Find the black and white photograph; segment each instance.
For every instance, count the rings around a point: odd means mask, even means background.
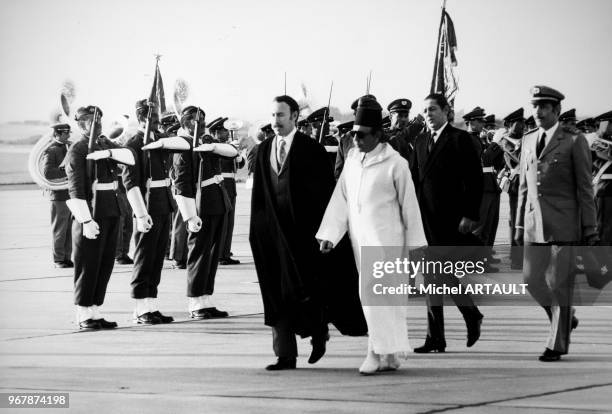
[[[2,0],[0,7],[0,412],[135,413],[610,413],[612,404],[612,0],[260,0],[100,0]]]

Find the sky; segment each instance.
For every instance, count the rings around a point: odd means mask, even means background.
[[[75,83],[77,96],[73,106],[96,104],[102,108],[107,119],[126,113],[132,115],[135,101],[149,95],[157,52],[162,55],[160,67],[169,104],[177,77],[187,81],[190,91],[188,102],[202,106],[210,120],[221,115],[257,122],[268,118],[271,98],[284,92],[284,77],[286,72],[288,94],[298,98],[304,83],[313,107],[326,106],[331,82],[333,86],[331,105],[348,112],[351,101],[365,93],[367,74],[372,71],[371,91],[385,107],[392,99],[407,98],[413,101],[412,117],[420,111],[431,82],[442,0],[311,0],[307,1],[247,0],[122,0],[85,1],[81,0],[3,0],[0,5],[0,122],[34,119],[46,120],[59,109],[61,85],[68,79]],[[529,89],[538,83],[554,87],[566,95],[562,109],[575,108],[579,118],[612,110],[612,21],[612,0],[447,0],[446,7],[456,28],[459,89],[455,103],[457,112],[479,106],[501,118],[521,106],[529,110]]]

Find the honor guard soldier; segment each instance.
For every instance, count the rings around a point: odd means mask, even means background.
[[[607,246],[612,246],[612,111],[609,111],[594,118],[600,125],[601,136],[598,143],[593,145],[596,159],[594,160],[595,170],[595,176],[593,181],[595,193],[595,200],[597,211],[597,225],[601,244]]]
[[[332,166],[334,165],[337,157],[338,146],[339,144],[335,136],[329,134],[329,123],[333,122],[334,118],[330,116],[326,106],[315,111],[308,116],[307,120],[312,126],[312,138],[325,147]]]
[[[409,115],[412,104],[410,100],[402,98],[393,101],[386,107],[389,112],[390,124],[388,132],[389,136],[389,143],[410,165],[413,161],[414,141],[421,131],[423,126],[417,123],[411,123],[409,119]]]
[[[505,166],[503,171],[500,175],[500,188],[508,194],[510,207],[509,218],[510,234],[513,236],[516,222],[516,213],[518,198],[520,153],[521,151],[521,144],[525,126],[524,111],[522,107],[504,117],[504,125],[507,131],[505,135],[500,139],[499,145],[504,151],[503,155]],[[523,251],[521,246],[511,237],[510,259],[511,265],[511,269],[522,269],[523,265]]]
[[[227,193],[230,200],[230,207],[228,210],[225,225],[223,240],[221,247],[219,265],[233,265],[240,264],[240,261],[232,258],[231,248],[235,218],[236,199],[237,195],[236,186],[236,174],[238,169],[244,167],[245,163],[245,159],[239,154],[235,159],[220,157],[221,168],[223,179],[222,183]],[[228,118],[219,118],[208,125],[209,131],[213,136],[217,142],[234,145],[229,141],[231,135],[224,125]]]
[[[308,136],[312,136],[313,130],[312,131],[312,126],[308,120],[307,119],[303,119],[299,121],[298,120],[297,126],[300,132],[304,133]]]
[[[531,89],[533,113],[539,128],[524,135],[520,165],[520,179],[515,238],[520,243],[524,242],[524,280],[531,295],[545,310],[551,322],[545,350],[538,359],[545,362],[557,361],[568,352],[571,329],[577,325],[572,309],[575,260],[575,246],[583,243],[592,246],[598,243],[597,226],[591,179],[592,162],[589,147],[585,137],[561,126],[559,120],[563,93],[546,86],[536,86]]]
[[[563,113],[559,116],[559,120],[561,127],[566,128],[572,129],[576,129],[576,123],[577,119],[575,113],[575,108],[573,108]]]
[[[482,152],[486,146],[486,141],[482,138],[485,121],[485,113],[484,109],[480,107],[477,107],[463,116],[468,133],[472,136],[472,139],[480,155]]]
[[[49,197],[51,202],[52,251],[55,267],[60,268],[71,268],[75,266],[71,260],[72,248],[71,225],[72,217],[69,209],[66,204],[69,197],[68,190],[44,190]],[[59,179],[67,177],[63,166],[63,162],[68,150],[68,141],[72,128],[67,124],[58,123],[51,126],[53,130],[52,141],[42,154],[43,174],[46,179]]]
[[[179,136],[187,142],[193,150],[174,155],[176,200],[183,219],[187,223],[188,235],[188,246],[187,267],[188,279],[187,294],[189,301],[190,316],[195,319],[208,319],[228,316],[227,312],[218,310],[211,302],[223,235],[224,223],[230,203],[227,193],[222,184],[223,178],[221,174],[220,157],[234,158],[239,154],[232,145],[213,142],[211,137],[205,135],[205,114],[203,110],[194,106],[187,106],[181,113],[181,132]]]
[[[66,202],[74,217],[72,231],[74,245],[75,275],[74,279],[75,301],[77,308],[77,321],[81,329],[111,329],[116,327],[117,323],[107,321],[101,316],[99,307],[103,304],[107,286],[113,269],[119,219],[121,212],[117,197],[118,181],[118,164],[135,165],[135,159],[131,150],[119,147],[105,137],[100,135],[102,111],[94,106],[80,107],[76,112],[75,118],[81,131],[81,136],[70,148],[66,156],[66,172],[68,179],[70,199]]]
[[[159,310],[157,298],[164,258],[169,238],[170,218],[173,208],[169,174],[169,152],[188,151],[191,147],[182,139],[177,137],[169,138],[162,138],[158,130],[159,124],[159,116],[153,104],[144,99],[136,102],[135,108],[139,129],[128,138],[126,146],[135,153],[137,161],[135,166],[123,168],[123,179],[127,194],[127,198],[134,214],[136,222],[134,264],[131,285],[131,296],[135,301],[134,322],[140,324],[148,324],[169,323],[173,321],[172,317],[163,315]],[[146,132],[149,136],[145,137]]]

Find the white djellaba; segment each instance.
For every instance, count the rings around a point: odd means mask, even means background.
[[[360,257],[360,247],[365,246],[403,246],[418,247],[427,245],[422,223],[420,211],[408,163],[388,143],[379,143],[374,149],[365,155],[356,148],[351,149],[316,236],[317,240],[328,240],[336,246],[348,230],[356,262],[359,269]],[[410,350],[406,320],[408,309],[404,306],[363,306],[369,334],[368,343],[368,354],[360,370],[361,374],[372,374],[377,371],[396,370],[399,366],[398,356],[406,356]]]

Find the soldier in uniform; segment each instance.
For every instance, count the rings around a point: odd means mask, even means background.
[[[508,132],[502,138],[499,143],[504,152],[504,160],[505,166],[501,176],[500,188],[508,193],[510,209],[509,214],[509,218],[510,234],[513,235],[516,221],[516,212],[518,199],[519,175],[519,168],[521,145],[525,125],[524,112],[522,107],[504,117],[504,125]],[[511,246],[510,253],[511,269],[523,269],[523,251],[521,246],[511,236]]]
[[[564,95],[555,89],[544,86],[536,86],[531,89],[534,117],[539,127],[524,136],[520,165],[520,179],[515,238],[519,243],[524,243],[524,280],[531,295],[546,311],[551,323],[545,350],[539,357],[540,361],[548,362],[560,360],[561,356],[568,353],[573,315],[572,305],[575,259],[575,245],[581,243],[594,246],[598,241],[595,207],[591,178],[592,161],[588,143],[583,135],[562,127],[558,120]]]
[[[119,147],[104,136],[100,136],[102,111],[94,106],[80,107],[76,112],[75,118],[81,131],[81,136],[70,148],[66,156],[66,173],[68,178],[70,199],[66,203],[74,217],[72,231],[74,245],[75,275],[74,279],[75,301],[77,308],[77,321],[81,329],[112,329],[118,325],[114,322],[106,321],[100,313],[99,307],[103,304],[107,285],[114,266],[114,255],[121,212],[117,196],[118,163],[134,165],[135,159],[131,150]],[[93,153],[88,154],[90,134],[94,135]]]
[[[173,317],[163,315],[159,310],[157,298],[164,258],[169,238],[170,215],[173,210],[172,197],[170,188],[168,152],[185,151],[191,149],[184,140],[177,137],[164,139],[158,131],[159,116],[154,106],[145,99],[136,102],[135,108],[139,129],[128,138],[126,146],[134,151],[137,161],[136,165],[124,168],[123,177],[128,199],[136,219],[134,266],[131,284],[131,297],[135,299],[134,322],[140,324],[148,324],[169,323],[173,321]],[[149,137],[145,138],[148,123]]]
[[[299,121],[298,121],[297,125],[299,129],[299,131],[307,135],[308,136],[312,136],[313,132],[312,126],[310,122],[306,118]]]
[[[602,245],[612,246],[612,111],[607,111],[594,119],[600,123],[601,138],[610,143],[607,149],[603,148],[595,151],[595,158],[594,162],[595,168],[595,177],[594,181],[595,189],[595,200],[597,212],[597,226],[600,240]]]
[[[69,197],[68,190],[46,190],[51,202],[52,251],[55,267],[60,268],[72,268],[74,265],[71,259],[72,248],[71,227],[72,217],[70,211],[66,205],[66,201]],[[43,168],[43,174],[46,179],[58,179],[65,178],[66,174],[62,163],[68,151],[68,141],[71,130],[69,124],[62,124],[58,123],[51,126],[53,130],[53,135],[51,144],[46,148],[42,156]]]
[[[423,128],[422,124],[410,122],[409,118],[409,114],[412,104],[410,100],[403,98],[392,101],[387,107],[388,112],[389,110],[390,126],[388,131],[389,137],[389,143],[401,156],[407,160],[410,165],[413,162],[414,142],[417,136],[422,132]]]
[[[231,202],[222,184],[223,178],[221,174],[220,157],[235,158],[239,152],[230,144],[214,143],[211,137],[205,135],[205,114],[203,110],[194,106],[188,106],[181,113],[181,136],[194,150],[175,154],[173,163],[176,174],[175,186],[176,190],[175,198],[182,216],[188,227],[188,246],[187,267],[188,279],[187,292],[190,316],[195,319],[203,319],[227,317],[228,313],[213,306],[211,299],[214,289],[214,282],[219,260],[225,218]]]
[[[525,127],[527,131],[530,131],[536,128],[536,124],[533,115],[530,115],[525,121]]]
[[[577,120],[575,112],[575,108],[573,108],[563,113],[559,116],[559,120],[561,127],[574,130],[576,129],[576,122]]]
[[[231,246],[232,242],[235,218],[236,199],[237,195],[236,186],[236,174],[238,169],[243,168],[245,164],[245,160],[240,154],[235,158],[220,158],[223,179],[222,183],[228,195],[230,202],[230,207],[227,212],[227,216],[225,222],[223,241],[221,245],[221,249],[219,265],[233,265],[240,264],[239,260],[232,258]],[[217,142],[231,144],[229,131],[224,126],[224,122],[229,118],[219,118],[208,125],[209,131],[214,137]]]
[[[480,156],[486,145],[486,140],[483,139],[483,135],[482,133],[484,129],[485,119],[485,113],[484,109],[480,107],[477,107],[463,116],[467,130],[470,135]]]

